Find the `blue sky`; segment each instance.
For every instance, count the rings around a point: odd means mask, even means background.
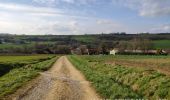
[[[96,34],[100,33],[121,32],[125,32],[133,34],[133,33],[146,32],[153,32],[151,33],[160,32],[170,32],[170,0],[0,0],[0,33],[23,34],[55,34],[59,35],[59,34],[63,35],[70,34]]]

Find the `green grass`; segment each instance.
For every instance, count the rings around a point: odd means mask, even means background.
[[[92,82],[92,84],[96,89],[98,93],[100,93],[103,98],[112,99],[133,98],[156,99],[166,99],[170,98],[170,77],[153,70],[148,70],[144,68],[125,67],[118,65],[109,65],[104,63],[103,61],[111,58],[104,56],[69,56],[70,61],[80,70],[81,70],[88,80]]]
[[[2,49],[13,48],[18,47],[23,47],[20,45],[18,45],[10,43],[6,43],[4,44],[0,44],[0,49]]]
[[[53,45],[57,42],[48,42],[44,41],[40,42],[31,42],[33,41],[29,42],[25,44],[20,44],[12,43],[8,43],[0,44],[0,49],[5,49],[18,48],[22,48],[26,46],[29,47],[33,47],[36,43],[41,44],[50,44],[48,45],[53,44]]]
[[[153,41],[154,45],[154,48],[157,49],[169,49],[170,47],[170,40],[156,40],[158,41]]]
[[[45,71],[49,69],[56,60],[59,57],[54,57],[56,58],[52,58],[44,61],[29,65],[27,65],[24,67],[12,69],[10,72],[1,77],[0,78],[0,98],[3,98],[5,96],[15,92],[17,89],[24,85],[29,81],[38,75],[39,75],[39,72]]]
[[[42,61],[47,60],[55,56],[51,55],[31,55],[29,56],[0,56],[0,76],[4,75],[6,73],[15,68],[19,68],[26,65],[31,64],[37,63]]]
[[[23,62],[27,63],[30,63],[44,59],[54,56],[52,55],[29,55],[27,56],[0,56],[0,63],[13,63],[20,62],[25,63]]]
[[[74,56],[70,56],[69,58],[72,63],[80,70],[82,71],[88,80],[92,82],[93,86],[96,88],[97,92],[99,92],[103,98],[111,99],[118,98],[141,98],[141,95],[138,94],[132,91],[133,90],[128,87],[128,86],[120,84],[120,83],[115,81],[111,76],[106,74],[105,72],[99,71],[98,67],[96,66],[94,66],[94,67],[88,64],[88,62],[83,60],[84,59],[79,59],[79,58]]]
[[[80,42],[89,43],[91,43],[95,41],[96,39],[96,37],[90,36],[83,36],[79,35],[81,36],[75,36],[74,39]]]
[[[147,68],[146,67],[154,69],[153,68],[164,70],[170,71],[170,56],[156,56],[152,55],[154,56],[148,55],[115,55],[117,56],[109,55],[104,56],[102,55],[97,55],[99,56],[95,56],[89,57],[87,56],[89,61],[95,61],[97,58],[97,62],[98,61],[105,63],[112,63],[117,65],[128,66],[130,65],[130,67],[143,67]],[[85,55],[84,57],[86,57]]]

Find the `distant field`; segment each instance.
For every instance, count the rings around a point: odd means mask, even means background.
[[[21,48],[26,47],[24,46],[30,47],[34,46],[36,42],[29,42],[31,43],[22,44],[10,43],[0,44],[0,49],[4,49],[17,48]],[[169,49],[170,47],[170,40],[154,40],[153,43],[153,48],[156,49]],[[100,42],[100,39],[95,38],[97,37],[87,36],[76,36],[72,39],[78,40],[76,41],[83,43],[81,42],[86,43],[90,43],[94,44],[95,42],[99,40]],[[47,42],[43,41],[45,42],[41,41],[43,42],[38,42],[39,44],[43,44],[54,45],[55,43],[59,43],[57,42]],[[108,40],[108,41],[109,41],[112,42],[116,41],[114,39],[111,41],[112,40]],[[106,41],[105,39],[106,42],[107,40]]]
[[[0,56],[0,91],[0,98],[4,98],[3,97],[14,92],[20,87],[22,86],[35,77],[39,74],[39,72],[45,71],[49,69],[59,56],[49,55],[33,55],[29,56]]]
[[[52,58],[53,57],[55,56],[53,55],[32,55],[28,56],[0,56],[0,76],[4,75],[6,73],[15,68],[19,68],[29,64],[32,64],[47,60]]]
[[[0,44],[0,49],[5,49],[18,47],[22,47],[24,45],[19,45],[11,43],[6,43],[4,44]]]
[[[165,74],[169,74],[170,76],[170,56],[156,56],[142,55],[144,56],[140,55],[118,55],[114,56],[111,55],[107,56],[92,56],[92,59],[96,59],[106,64],[114,65],[118,65],[130,67],[140,67],[144,68],[157,70],[161,71]],[[89,59],[90,61],[90,58]]]
[[[31,42],[29,43],[23,44],[9,43],[0,44],[0,49],[4,49],[17,48],[22,48],[26,46],[29,47],[31,47],[37,43],[35,42]],[[55,42],[38,42],[38,44],[55,44]]]
[[[44,59],[46,59],[55,55],[47,55],[43,54],[45,55],[36,55],[22,56],[0,56],[0,63],[14,63],[19,62],[17,63],[23,62],[21,63],[28,62],[29,63],[30,61],[30,63],[33,62],[38,61]]]
[[[75,36],[74,39],[80,42],[89,43],[90,43],[94,42],[97,38],[96,37],[88,36]]]
[[[156,40],[158,41],[153,41],[154,45],[154,48],[157,49],[165,49],[170,48],[170,40]]]
[[[165,71],[158,71],[165,68],[170,69],[169,67],[170,63],[170,57],[168,56],[104,56],[100,55],[102,56],[69,56],[70,61],[80,70],[81,70],[88,80],[91,81],[94,87],[97,91],[103,98],[112,99],[119,99],[126,98],[126,99],[130,98],[137,99],[141,98],[148,99],[166,99],[170,98],[170,76],[165,74],[168,74],[163,72]],[[159,67],[155,66],[157,63]]]

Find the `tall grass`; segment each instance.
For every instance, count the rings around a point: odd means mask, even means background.
[[[0,98],[1,98],[16,91],[18,88],[22,86],[35,77],[40,73],[38,72],[44,71],[49,69],[56,60],[59,57],[55,57],[55,58],[48,59],[44,61],[33,64],[28,65],[24,66],[26,67],[16,68],[12,70],[8,73],[1,77],[0,78]]]
[[[134,92],[129,86],[121,84],[120,82],[115,81],[115,79],[111,77],[112,76],[106,74],[105,72],[99,71],[98,71],[99,69],[97,67],[93,66],[93,67],[91,66],[85,61],[84,60],[74,56],[69,56],[69,60],[80,70],[81,70],[88,80],[92,82],[93,86],[96,88],[97,92],[99,92],[103,98],[109,99],[122,98],[139,98],[143,97],[141,95]]]
[[[53,55],[33,55],[29,56],[0,56],[0,76],[1,76],[5,74],[11,70],[15,68],[19,68],[29,64],[32,64],[44,61],[50,59],[54,57]]]
[[[70,61],[80,70],[84,73],[87,79],[93,83],[93,85],[96,89],[104,98],[111,99],[119,99],[136,98],[155,99],[166,99],[170,98],[170,77],[153,70],[149,70],[144,68],[125,67],[117,65],[110,65],[103,63],[104,58],[100,57],[86,56],[87,57],[77,56],[69,56]]]

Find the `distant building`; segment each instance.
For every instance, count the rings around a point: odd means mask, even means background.
[[[119,51],[119,49],[114,49],[110,51],[110,52],[111,55],[115,55],[119,53],[120,54],[133,55],[140,55],[138,54],[143,55],[166,55],[169,53],[166,51],[161,49],[159,50],[125,50],[122,52]]]
[[[72,48],[71,51],[72,54],[81,55],[89,55],[89,51],[86,46],[87,45],[82,45],[76,48]]]
[[[89,48],[91,49],[88,49],[89,55],[98,55],[99,53],[98,49],[93,48]]]
[[[81,52],[81,49],[80,48],[76,48],[71,50],[71,54],[79,55],[83,54]]]
[[[148,50],[147,53],[153,54],[157,54],[158,52],[158,50]],[[160,52],[162,52],[161,50]]]
[[[118,49],[114,49],[110,51],[110,55],[116,55],[118,53]]]
[[[137,53],[143,53],[143,50],[125,50],[124,52]]]

